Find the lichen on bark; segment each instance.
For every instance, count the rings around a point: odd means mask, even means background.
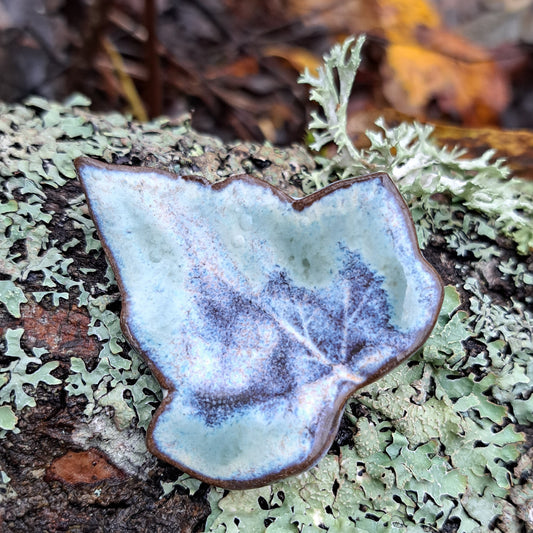
[[[148,456],[141,437],[160,396],[159,386],[138,355],[126,344],[119,327],[120,298],[74,173],[72,159],[83,154],[115,163],[142,165],[218,179],[241,172],[253,173],[295,195],[342,175],[337,162],[326,176],[315,173],[315,163],[303,146],[285,149],[241,143],[227,144],[191,130],[186,118],[139,124],[120,114],[96,115],[87,110],[88,101],[78,95],[62,106],[34,97],[22,105],[0,105],[0,232],[0,326],[4,337],[0,368],[0,394],[16,384],[26,402],[18,405],[15,391],[0,402],[0,422],[3,440],[0,449],[0,518],[7,531],[47,530],[54,524],[72,528],[81,524],[92,530],[126,530],[126,513],[140,529],[193,531],[418,531],[445,529],[449,531],[519,531],[529,518],[525,510],[531,505],[530,453],[532,400],[532,259],[527,250],[528,234],[497,221],[509,204],[496,202],[488,211],[470,204],[460,183],[489,173],[501,199],[505,196],[506,166],[485,159],[469,161],[435,147],[424,127],[403,125],[399,131],[382,124],[383,135],[371,137],[372,146],[359,163],[362,170],[387,170],[398,180],[410,207],[425,256],[438,270],[448,286],[443,310],[434,333],[420,353],[391,374],[359,392],[349,402],[333,449],[317,467],[304,475],[253,491],[226,493],[199,483]],[[109,478],[74,486],[45,474],[55,460],[68,452],[94,449],[104,452],[110,462],[127,474],[126,480]],[[430,181],[409,181],[409,163],[420,179],[426,171],[445,188],[432,195]],[[524,186],[520,201],[527,207],[533,200],[533,194]]]

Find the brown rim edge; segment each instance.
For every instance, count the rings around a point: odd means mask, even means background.
[[[438,319],[444,296],[443,282],[434,267],[424,258],[419,247],[414,224],[408,206],[395,185],[386,173],[380,172],[347,179],[335,182],[307,196],[297,199],[293,198],[274,186],[260,179],[246,174],[231,176],[222,181],[213,183],[202,177],[193,175],[182,176],[163,170],[147,167],[132,167],[105,163],[82,155],[74,160],[77,175],[86,196],[89,210],[107,258],[110,263],[122,297],[122,308],[120,318],[121,327],[128,341],[141,355],[161,385],[168,393],[154,413],[148,428],[146,440],[149,451],[163,461],[204,482],[226,489],[239,490],[256,488],[271,484],[284,478],[302,473],[319,461],[330,447],[337,433],[344,407],[348,399],[357,390],[379,379],[419,350],[430,335]],[[324,413],[324,427],[329,428],[327,435],[322,435],[317,445],[304,461],[290,466],[276,473],[248,480],[238,481],[222,480],[205,476],[170,458],[158,449],[152,437],[152,433],[159,417],[172,400],[174,389],[159,369],[137,343],[126,324],[129,314],[129,296],[123,284],[118,267],[94,216],[90,198],[81,175],[81,169],[85,165],[113,171],[144,173],[150,172],[174,179],[183,179],[197,182],[214,190],[221,190],[234,181],[244,181],[270,190],[283,201],[290,203],[295,210],[300,211],[336,190],[349,187],[356,183],[379,178],[388,191],[392,193],[403,213],[413,251],[424,268],[438,283],[439,291],[439,302],[432,322],[420,332],[411,348],[401,353],[392,361],[361,383],[350,387],[337,397],[332,411]]]

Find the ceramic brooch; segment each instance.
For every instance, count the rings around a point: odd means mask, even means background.
[[[381,173],[337,182],[305,198],[294,199],[259,179],[239,175],[213,185],[200,177],[182,177],[151,169],[108,165],[84,157],[75,162],[98,231],[122,294],[121,326],[129,342],[143,355],[167,394],[148,428],[147,446],[155,455],[198,478],[225,488],[249,488],[264,485],[312,467],[326,452],[334,439],[346,399],[357,389],[382,376],[422,346],[436,321],[442,300],[442,281],[419,252],[414,227],[403,199],[388,176]]]

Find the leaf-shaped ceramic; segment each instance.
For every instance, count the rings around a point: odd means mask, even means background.
[[[355,390],[389,371],[421,346],[432,329],[442,302],[442,285],[436,272],[421,256],[407,206],[386,174],[378,174],[337,182],[312,195],[296,201],[265,182],[244,175],[212,185],[201,178],[181,177],[154,170],[108,165],[82,157],[75,163],[89,202],[90,209],[120,287],[123,301],[121,325],[129,341],[142,353],[167,393],[148,430],[148,446],[155,455],[200,479],[227,488],[256,487],[302,471],[316,463],[332,443],[346,399]]]

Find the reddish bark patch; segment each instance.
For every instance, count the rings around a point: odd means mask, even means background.
[[[99,345],[97,339],[93,336],[88,335],[88,327],[91,319],[87,311],[72,304],[70,308],[66,307],[59,307],[51,309],[47,309],[29,298],[29,302],[21,307],[22,318],[18,321],[25,330],[25,340],[31,346],[45,347],[56,358],[66,358],[75,355],[86,360],[99,354]]]
[[[110,464],[102,453],[92,448],[86,451],[76,452],[70,451],[61,457],[54,460],[48,468],[46,472],[45,480],[48,481],[56,480],[71,484],[88,483],[95,483],[107,479],[124,479],[126,476],[121,470]]]

